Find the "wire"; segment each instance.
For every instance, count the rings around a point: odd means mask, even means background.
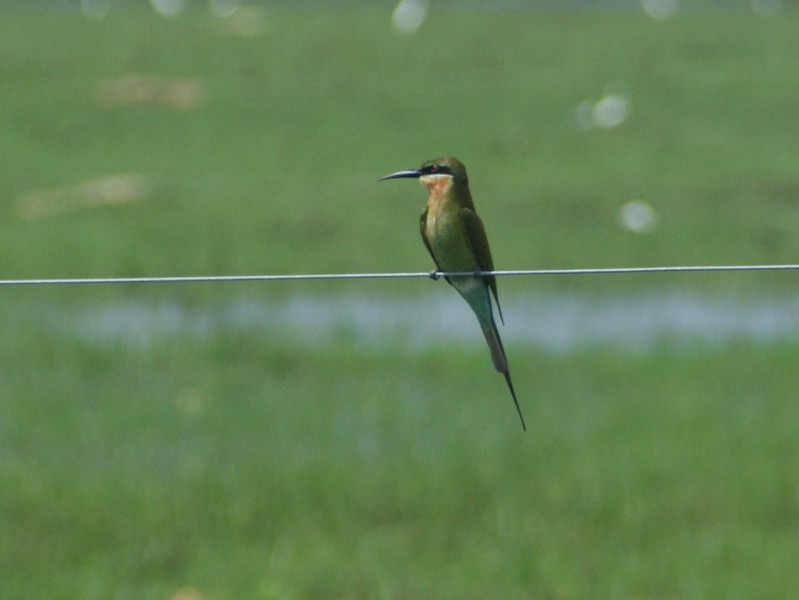
[[[453,272],[449,273],[437,272],[372,273],[306,274],[266,275],[198,276],[139,277],[127,278],[64,278],[42,279],[18,279],[0,280],[0,286],[75,285],[128,284],[225,282],[260,282],[283,281],[332,280],[417,278],[432,278],[464,276],[516,276],[593,275],[663,273],[750,271],[790,271],[799,270],[799,264],[787,264],[785,265],[725,265],[604,268],[565,269],[515,270],[475,272]]]

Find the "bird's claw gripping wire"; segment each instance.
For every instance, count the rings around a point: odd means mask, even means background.
[[[441,276],[441,271],[437,269],[432,269],[434,270],[430,271],[429,276],[432,280],[437,281]]]

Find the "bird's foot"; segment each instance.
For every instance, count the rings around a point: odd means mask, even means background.
[[[433,269],[429,274],[429,276],[432,280],[437,281],[441,276],[442,271],[438,270],[439,269]]]
[[[473,276],[476,279],[478,279],[482,277],[482,271],[479,269],[478,269],[474,271]]]

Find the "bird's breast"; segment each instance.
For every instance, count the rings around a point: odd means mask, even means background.
[[[463,223],[457,210],[450,209],[447,205],[436,202],[429,202],[428,205],[425,232],[429,245],[436,260],[442,270],[452,272],[473,272],[479,267],[468,243]]]

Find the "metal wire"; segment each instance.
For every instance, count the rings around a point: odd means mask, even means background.
[[[0,280],[0,286],[75,285],[134,284],[168,283],[245,282],[376,279],[423,278],[437,279],[441,277],[472,276],[517,276],[594,275],[665,273],[708,272],[749,271],[790,271],[799,270],[799,264],[787,264],[785,265],[720,265],[602,268],[518,270],[475,272],[453,272],[449,273],[435,272],[375,273],[302,274],[270,275],[184,276],[116,278],[64,278],[42,279],[14,279]]]

